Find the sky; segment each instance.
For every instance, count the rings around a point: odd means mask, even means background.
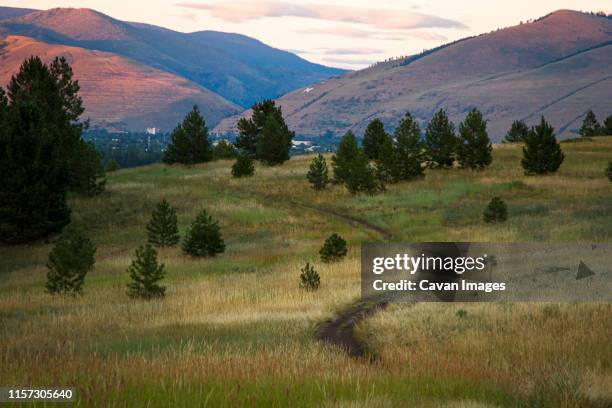
[[[417,53],[457,39],[510,26],[539,17],[558,9],[612,12],[612,0],[440,0],[436,1],[408,0],[182,0],[0,0],[0,5],[5,6],[44,9],[59,7],[92,8],[118,19],[153,24],[184,32],[210,30],[239,33],[258,39],[271,46],[292,52],[310,61],[326,65],[350,69],[359,69],[388,58]]]

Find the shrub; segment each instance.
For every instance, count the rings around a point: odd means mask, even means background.
[[[190,255],[198,257],[212,257],[219,253],[225,252],[225,245],[220,233],[220,228],[216,222],[207,214],[206,210],[202,210],[198,215],[187,232],[183,246],[183,251]]]
[[[48,256],[47,268],[48,268],[46,288],[49,293],[58,293],[62,294],[71,293],[82,293],[82,289],[86,275],[93,267],[95,263],[95,255],[96,249],[92,242],[79,230],[72,228],[68,228],[61,236]]]
[[[322,247],[319,252],[322,261],[327,263],[331,262],[335,262],[340,260],[347,255],[347,246],[346,242],[342,237],[335,233],[328,237],[325,241]]]
[[[609,180],[612,182],[612,161],[609,161],[608,164],[607,168],[605,173]]]
[[[178,231],[176,211],[166,200],[163,200],[157,204],[154,210],[150,221],[147,226],[148,238],[148,242],[153,245],[161,247],[167,247],[174,246],[178,243],[180,239]]]
[[[555,173],[558,170],[564,159],[564,155],[554,133],[554,128],[547,123],[543,116],[539,125],[531,128],[525,140],[525,145],[523,148],[523,157],[521,163],[526,175]]]
[[[483,217],[484,221],[488,223],[503,222],[507,220],[507,207],[505,202],[498,197],[494,197],[490,202],[483,213]]]
[[[320,285],[320,276],[310,264],[306,263],[305,267],[301,269],[300,280],[300,287],[308,291],[314,291],[318,289]]]
[[[251,177],[254,173],[254,166],[253,161],[249,155],[242,153],[237,156],[235,163],[232,166],[231,173],[233,177],[237,178],[246,177]]]
[[[329,182],[328,169],[325,159],[322,154],[318,154],[312,161],[310,165],[309,170],[307,174],[307,178],[311,185],[313,189],[317,190],[322,190],[326,187]]]
[[[165,277],[165,268],[164,264],[158,264],[156,250],[149,244],[139,247],[136,251],[136,258],[127,270],[132,280],[128,285],[128,294],[130,297],[148,299],[158,297],[164,297],[166,288],[157,284]]]

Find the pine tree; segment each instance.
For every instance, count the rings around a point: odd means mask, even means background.
[[[190,165],[205,162],[212,160],[212,150],[208,135],[208,130],[204,120],[198,108],[195,104],[191,111],[187,114],[182,123],[178,125],[173,131],[171,135],[171,141],[167,148],[164,157],[164,162],[168,164],[172,164],[176,163]]]
[[[119,165],[117,161],[113,159],[112,159],[110,160],[109,160],[106,166],[106,172],[110,173],[119,170]]]
[[[363,147],[363,151],[370,160],[375,160],[379,158],[379,151],[380,147],[385,141],[388,137],[388,135],[385,131],[383,123],[380,119],[376,118],[371,121],[368,125],[366,129],[362,143]]]
[[[281,147],[286,150],[286,154],[279,155],[287,158],[292,145],[292,140],[294,136],[294,132],[290,131],[286,124],[282,115],[282,109],[276,106],[274,100],[265,100],[261,102],[254,104],[251,110],[252,114],[250,119],[241,118],[238,123],[238,130],[239,134],[235,142],[236,147],[255,159],[262,160],[258,155],[259,145],[259,140],[265,136],[263,131],[269,118],[274,118],[281,129],[277,131],[282,134],[282,140]]]
[[[308,263],[306,263],[305,267],[301,269],[300,280],[300,287],[308,291],[314,291],[318,289],[320,285],[320,275],[316,271],[313,266]]]
[[[384,181],[377,178],[375,169],[370,165],[369,160],[363,151],[359,150],[356,156],[349,164],[348,175],[344,183],[351,194],[357,194],[363,192],[371,195],[376,193],[385,189]]]
[[[612,183],[612,161],[609,161],[606,169],[605,174]]]
[[[603,131],[604,135],[612,136],[612,115],[610,115],[604,120]]]
[[[322,261],[326,263],[335,262],[339,261],[346,256],[347,252],[347,245],[345,240],[341,236],[335,233],[327,238],[319,252]]]
[[[357,156],[360,150],[358,146],[357,141],[353,133],[349,130],[342,138],[338,146],[336,153],[332,158],[333,180],[336,183],[344,183],[348,178],[350,170],[350,164]]]
[[[398,169],[397,156],[394,144],[392,140],[389,136],[385,136],[383,141],[378,148],[378,157],[375,161],[376,171],[376,175],[379,180],[384,183],[392,183],[399,181],[398,176]]]
[[[71,167],[81,139],[82,124],[78,121],[82,111],[82,102],[78,95],[78,83],[71,80],[71,71],[64,59],[56,59],[49,68],[37,56],[25,60],[17,74],[13,76],[8,86],[8,102],[3,92],[0,103],[3,117],[0,134],[0,242],[11,243],[22,243],[45,237],[52,233],[61,231],[70,221],[70,210],[65,199],[75,170]]]
[[[312,161],[310,164],[308,173],[307,174],[307,178],[311,185],[313,189],[317,190],[317,191],[325,189],[325,188],[329,182],[328,169],[325,158],[322,154],[318,154]]]
[[[147,244],[138,248],[135,253],[136,257],[132,262],[130,266],[127,270],[132,281],[128,285],[128,295],[133,298],[138,298],[147,299],[165,297],[165,287],[158,284],[164,277],[166,273],[164,264],[159,264],[157,258],[157,251],[151,245]]]
[[[436,112],[426,128],[425,137],[425,143],[428,165],[432,168],[447,168],[453,166],[456,140],[453,122],[450,122],[446,113],[442,108],[438,112]]]
[[[221,140],[213,147],[213,158],[216,160],[231,159],[235,159],[238,154],[236,150],[232,144],[225,140]]]
[[[152,213],[151,219],[146,228],[148,233],[148,243],[160,247],[169,247],[177,245],[180,239],[177,221],[176,211],[165,199],[158,203]]]
[[[68,228],[60,237],[49,254],[47,265],[48,270],[46,287],[48,292],[53,294],[82,293],[82,289],[86,274],[94,267],[96,249],[92,242],[79,230],[75,228]]]
[[[584,137],[590,137],[598,135],[600,132],[601,128],[599,124],[593,111],[589,110],[586,114],[581,127],[579,131],[579,134]]]
[[[190,255],[198,257],[214,257],[216,254],[225,252],[225,245],[220,233],[220,229],[218,223],[207,214],[206,210],[202,210],[198,215],[188,230],[183,245],[183,251]]]
[[[483,213],[483,220],[488,223],[503,222],[507,220],[507,207],[504,201],[498,197],[494,197],[490,202]]]
[[[80,141],[78,149],[79,153],[73,160],[72,168],[74,174],[71,181],[71,190],[85,196],[94,196],[104,192],[106,184],[106,179],[105,170],[103,165],[101,156],[92,142],[88,142]]]
[[[233,177],[238,178],[245,177],[249,177],[253,175],[255,171],[253,161],[250,156],[244,153],[240,153],[237,157],[236,160],[232,166],[231,173]]]
[[[483,120],[482,114],[478,109],[474,109],[468,113],[465,119],[459,126],[459,135],[457,141],[457,160],[462,168],[479,169],[483,169],[492,163],[492,146],[486,128],[486,121]]]
[[[396,167],[395,172],[395,178],[398,180],[411,180],[423,176],[423,165],[425,161],[424,152],[424,145],[421,139],[419,126],[413,118],[410,113],[406,113],[395,130],[395,163]]]
[[[523,121],[517,120],[512,123],[512,124],[510,129],[504,138],[503,143],[518,143],[523,142],[527,135],[529,131],[528,127]]]
[[[564,159],[564,155],[554,133],[554,128],[547,123],[543,116],[539,125],[531,128],[525,140],[525,145],[523,148],[523,157],[521,163],[526,175],[555,173],[558,170]]]
[[[256,144],[256,157],[264,163],[270,166],[279,165],[289,160],[289,151],[291,146],[287,144],[287,138],[282,126],[274,116],[269,116],[266,121]]]

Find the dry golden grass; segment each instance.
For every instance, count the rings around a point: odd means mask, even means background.
[[[358,217],[388,229],[397,241],[609,241],[612,228],[612,190],[602,171],[612,151],[612,139],[597,139],[588,143],[562,144],[568,158],[557,176],[525,177],[520,171],[520,146],[496,146],[492,167],[481,173],[461,170],[429,171],[424,180],[390,186],[384,195],[352,197],[341,186],[332,186],[321,194],[310,189],[304,177],[311,157],[297,157],[277,169],[257,166],[253,179],[231,179],[228,160],[187,168],[156,165],[119,171],[110,176],[108,192],[94,199],[71,198],[74,221],[85,226],[98,247],[96,269],[87,276],[83,297],[55,297],[44,293],[45,263],[51,243],[0,249],[0,385],[75,386],[81,406],[107,406],[215,406],[443,406],[464,407],[513,406],[604,406],[611,402],[611,305],[445,304],[396,305],[360,325],[359,334],[368,339],[380,360],[372,364],[349,359],[343,352],[317,343],[313,336],[316,325],[359,297],[359,242],[380,240],[380,234],[295,203],[315,205]],[[160,250],[159,259],[167,265],[167,297],[161,301],[134,302],[125,295],[126,271],[135,249],[146,240],[145,227],[154,204],[165,197],[177,208],[181,234],[202,207],[219,220],[228,251],[215,259],[197,260],[184,256],[178,248]],[[348,239],[350,250],[346,261],[328,266],[318,262],[318,251],[325,238],[336,231]],[[489,226],[481,221],[482,208],[496,194],[508,202],[511,216],[505,225]],[[320,290],[311,294],[298,289],[299,269],[307,262],[314,262],[323,282]],[[458,307],[468,311],[465,320],[455,315]]]

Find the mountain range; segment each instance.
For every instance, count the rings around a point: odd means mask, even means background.
[[[406,111],[410,111],[423,127],[438,109],[445,108],[451,118],[457,125],[473,107],[479,108],[487,119],[490,136],[495,141],[500,141],[512,122],[519,118],[532,125],[543,115],[553,124],[559,137],[574,136],[586,111],[592,109],[600,118],[612,113],[612,21],[609,17],[567,10],[559,10],[537,20],[454,42],[420,54],[377,64],[372,67],[333,78],[291,92],[278,99],[289,127],[301,136],[315,136],[328,133],[340,136],[350,129],[361,135],[370,120],[376,117],[381,119],[390,132]],[[214,131],[221,134],[235,132],[236,116],[221,122]],[[240,116],[250,115],[249,110]]]
[[[274,98],[292,90],[341,74],[344,70],[313,64],[290,53],[270,47],[254,39],[242,35],[210,31],[182,33],[151,25],[121,21],[89,9],[58,8],[42,11],[0,7],[0,84],[6,84],[26,56],[37,55],[49,60],[58,55],[65,55],[74,66],[75,73],[82,86],[87,115],[95,125],[124,130],[141,130],[146,126],[168,130],[173,127],[189,105],[199,104],[209,125],[214,126],[220,119],[242,111],[256,101],[266,98]]]

